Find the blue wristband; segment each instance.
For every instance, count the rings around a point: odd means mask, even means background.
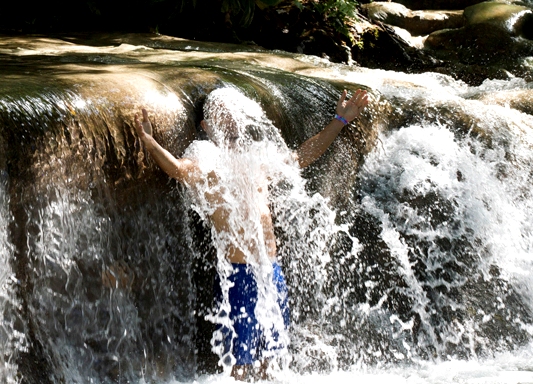
[[[338,120],[344,124],[344,125],[348,125],[349,123],[345,118],[337,114],[335,114],[334,118]]]

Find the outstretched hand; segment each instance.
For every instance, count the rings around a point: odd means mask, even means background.
[[[134,123],[135,121],[135,126],[137,133],[142,140],[146,135],[152,135],[152,126],[150,120],[149,120],[147,111],[143,107],[142,112],[143,117],[142,119],[142,123],[139,119],[139,118],[138,114],[135,114]]]
[[[349,122],[350,122],[359,116],[363,109],[368,105],[369,101],[367,92],[364,90],[358,89],[352,96],[350,99],[346,100],[347,92],[348,91],[344,90],[337,103],[336,113],[341,116]]]

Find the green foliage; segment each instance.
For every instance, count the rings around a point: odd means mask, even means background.
[[[354,37],[347,26],[347,22],[351,19],[357,19],[357,2],[354,0],[319,0],[313,4],[316,11],[323,15],[324,19],[333,25],[336,31],[349,38],[352,43],[354,43]]]
[[[304,8],[303,4],[298,0],[294,0],[293,3],[301,12]]]

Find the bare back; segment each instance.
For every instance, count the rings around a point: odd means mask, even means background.
[[[265,251],[270,261],[274,261],[276,256],[276,241],[271,213],[268,201],[268,180],[266,176],[261,174],[259,178],[249,178],[255,193],[251,194],[245,199],[240,199],[233,195],[228,196],[232,199],[232,204],[228,204],[227,193],[219,177],[214,170],[207,173],[202,172],[198,166],[196,169],[188,175],[184,181],[192,194],[202,194],[208,204],[213,208],[207,216],[218,235],[231,234],[237,239],[225,247],[225,257],[232,263],[245,263],[249,262],[247,254],[259,261],[259,253],[261,248]],[[251,223],[259,215],[259,228]],[[205,184],[207,179],[207,188],[198,188],[201,184]],[[250,230],[251,227],[258,230]],[[239,215],[238,219],[234,215]]]

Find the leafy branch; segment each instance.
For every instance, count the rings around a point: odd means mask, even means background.
[[[354,37],[348,26],[350,21],[357,18],[357,2],[353,0],[319,0],[314,2],[314,7],[317,12],[323,16],[324,20],[331,24],[337,32],[345,36],[354,44]]]

